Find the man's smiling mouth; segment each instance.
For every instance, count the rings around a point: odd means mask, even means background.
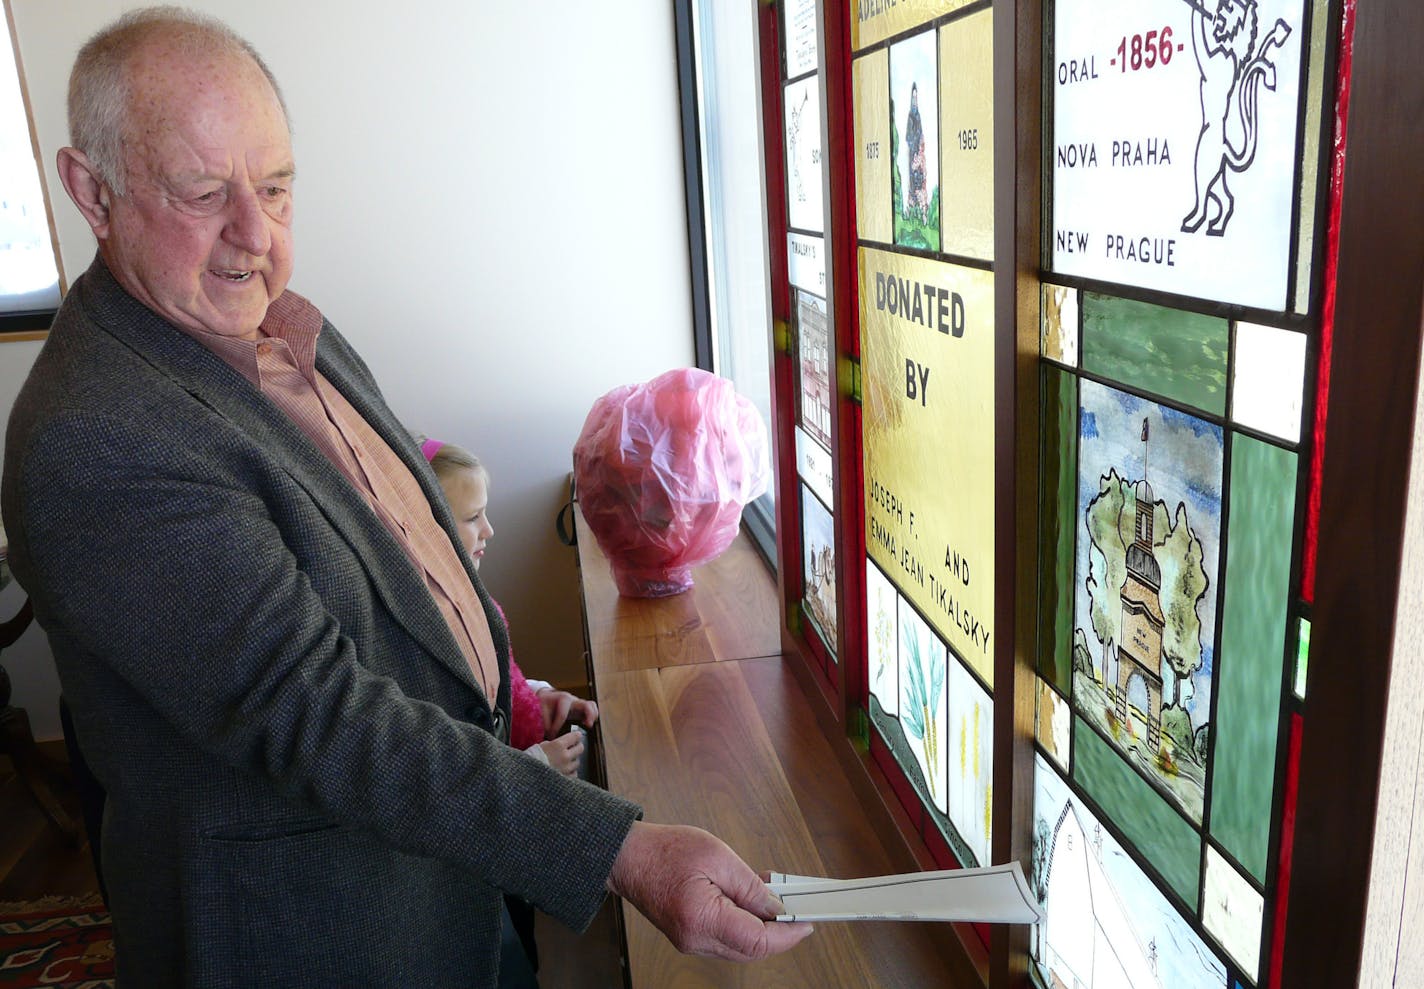
[[[242,271],[231,269],[210,269],[210,272],[222,279],[234,282],[242,282],[247,280],[252,276],[252,271]]]

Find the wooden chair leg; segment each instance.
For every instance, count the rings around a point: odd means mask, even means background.
[[[45,815],[74,848],[82,843],[82,832],[51,789],[50,780],[58,774],[58,769],[49,763],[36,747],[27,713],[21,708],[7,705],[0,713],[0,753],[10,757],[21,780]]]

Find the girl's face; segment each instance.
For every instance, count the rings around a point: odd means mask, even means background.
[[[443,486],[457,523],[457,529],[464,546],[471,556],[475,569],[479,568],[485,551],[486,543],[495,534],[488,515],[488,476],[483,470],[462,469],[447,479]]]

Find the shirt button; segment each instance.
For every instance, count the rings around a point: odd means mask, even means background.
[[[258,344],[257,349],[257,354],[265,356],[270,354],[272,348],[270,343],[265,341]]]

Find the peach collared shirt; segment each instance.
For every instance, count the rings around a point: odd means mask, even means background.
[[[322,324],[321,313],[305,298],[288,290],[269,306],[258,340],[246,340],[182,328],[241,374],[296,424],[358,491],[420,572],[491,706],[499,686],[498,665],[487,616],[449,536],[434,518],[431,506],[410,470],[362,417],[315,367],[317,340]]]

